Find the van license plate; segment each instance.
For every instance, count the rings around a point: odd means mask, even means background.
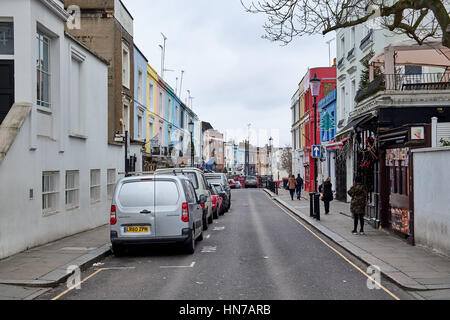
[[[124,233],[148,233],[149,231],[149,227],[147,226],[137,226],[135,227],[124,227]]]

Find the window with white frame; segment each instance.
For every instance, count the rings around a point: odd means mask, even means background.
[[[341,58],[345,57],[346,52],[345,43],[345,37],[341,37],[340,45],[341,49]]]
[[[0,21],[0,55],[14,55],[14,26],[12,21]]]
[[[143,89],[143,73],[140,69],[138,72],[138,84],[137,91],[138,101],[140,104],[144,104]]]
[[[171,122],[173,122],[172,115],[172,101],[169,97],[168,106],[168,120]]]
[[[155,105],[154,104],[154,87],[152,83],[149,83],[149,94],[148,92],[149,100],[149,107],[151,111],[154,110]]]
[[[101,177],[101,170],[99,169],[92,169],[90,173],[90,195],[91,203],[98,202],[101,200],[101,181],[100,183]]]
[[[142,125],[143,117],[140,115],[138,115],[137,118],[137,122],[138,126],[137,131],[138,129],[138,139],[141,139],[142,137]]]
[[[73,171],[66,171],[65,188],[65,200],[66,208],[68,209],[75,208],[79,206],[79,173],[78,169]]]
[[[125,43],[122,43],[122,82],[123,86],[129,89],[130,87],[130,57],[129,50]]]
[[[115,186],[116,180],[116,170],[114,169],[108,169],[107,172],[107,195],[109,200],[111,200],[113,198],[113,194]]]
[[[341,105],[342,115],[342,119],[345,119],[346,115],[346,103],[345,86],[342,86],[341,89]]]
[[[354,79],[352,79],[351,84],[351,94],[350,98],[351,102],[351,110],[349,111],[353,111],[355,107],[355,103],[356,89],[356,80]]]
[[[44,214],[48,214],[57,211],[58,207],[58,199],[59,191],[58,193],[59,172],[42,172],[42,209]]]
[[[163,103],[163,94],[164,93],[160,92],[159,107],[159,113],[162,117]]]
[[[175,121],[178,122],[178,115],[179,109],[178,105],[176,105],[176,106]]]
[[[49,108],[51,107],[50,90],[51,83],[50,62],[50,44],[51,42],[50,38],[39,32],[37,32],[36,37],[36,57],[37,91],[36,102],[38,106]]]
[[[355,27],[352,27],[351,30],[351,36],[350,41],[351,41],[350,45],[350,49],[356,48],[355,47],[355,43],[356,31]]]

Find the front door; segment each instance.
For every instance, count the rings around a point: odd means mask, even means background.
[[[347,199],[347,174],[346,157],[346,153],[342,150],[338,150],[336,153],[336,199],[342,201],[346,201]]]
[[[11,108],[14,103],[14,61],[10,60],[0,60],[0,124],[1,124]]]

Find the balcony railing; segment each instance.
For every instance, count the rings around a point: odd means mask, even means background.
[[[443,90],[450,89],[450,73],[423,73],[421,74],[394,74],[384,75],[385,89],[388,90],[395,90],[399,91],[410,90]]]
[[[433,90],[450,90],[450,73],[422,73],[420,74],[384,74],[379,76],[364,89],[358,90],[355,99],[357,103],[375,94],[380,91],[386,90],[395,91]]]
[[[373,29],[371,29],[367,35],[362,39],[360,45],[360,49],[363,50],[370,44],[373,42]]]

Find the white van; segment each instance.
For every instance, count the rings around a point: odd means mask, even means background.
[[[195,240],[203,240],[203,214],[202,205],[207,201],[205,196],[197,197],[193,186],[189,178],[172,175],[148,175],[123,178],[117,182],[111,206],[110,219],[110,236],[114,255],[121,255],[125,247],[131,245],[162,243],[175,243],[182,244],[188,253],[193,253],[195,249]]]

